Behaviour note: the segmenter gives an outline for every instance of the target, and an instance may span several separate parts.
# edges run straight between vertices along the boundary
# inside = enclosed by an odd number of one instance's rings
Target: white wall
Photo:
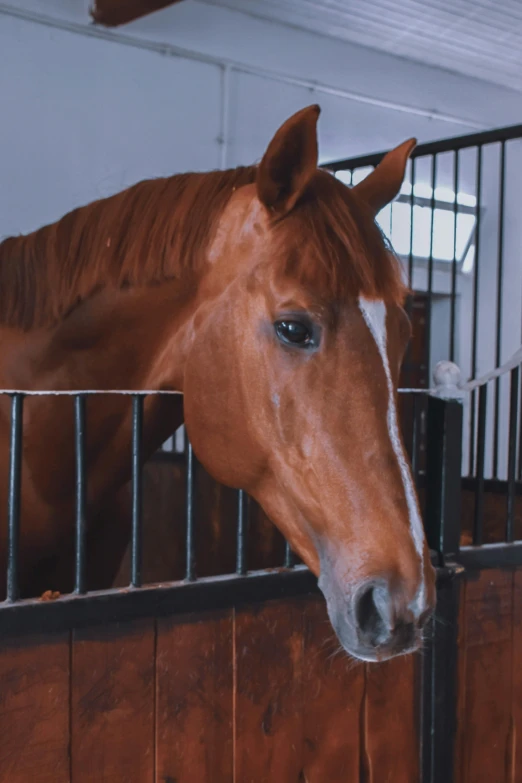
[[[140,179],[190,169],[205,169],[219,166],[220,69],[216,66],[183,59],[164,58],[145,50],[135,49],[65,32],[0,15],[0,235],[25,232],[58,218],[73,207],[119,190]]]
[[[366,49],[189,0],[113,32],[88,25],[88,0],[20,0],[16,5],[0,3],[0,182],[0,235],[28,231],[56,218],[74,206],[111,193],[144,177],[257,161],[276,127],[293,111],[315,101],[321,103],[320,146],[323,160],[386,148],[414,134],[423,140],[459,134],[481,127],[513,121],[522,108],[521,94]]]

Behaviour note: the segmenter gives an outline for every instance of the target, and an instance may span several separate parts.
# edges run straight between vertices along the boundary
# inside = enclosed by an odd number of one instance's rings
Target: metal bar
[[[247,497],[243,490],[238,490],[238,497],[237,532],[236,566],[236,573],[242,576],[247,573],[246,554],[247,526],[248,526]]]
[[[519,429],[518,457],[518,468],[517,475],[520,482],[522,479],[522,385],[521,383],[520,401],[521,419],[521,423]]]
[[[453,205],[454,227],[454,252],[452,264],[451,287],[450,314],[450,337],[449,354],[451,362],[455,360],[455,341],[456,319],[456,294],[457,272],[457,232],[458,210],[459,165],[459,152],[455,150],[454,171],[454,200]]]
[[[458,150],[517,139],[522,137],[522,125],[519,124],[482,132],[469,134],[418,145],[410,155],[411,159],[448,152],[454,152]],[[377,166],[389,151],[382,151],[375,153],[363,155],[351,158],[336,160],[323,164],[324,168],[336,171],[373,165]]]
[[[194,485],[194,469],[195,461],[192,447],[187,436],[186,443],[186,546],[186,564],[185,579],[190,582],[196,580],[195,569],[195,548],[194,525],[194,504],[195,500]]]
[[[285,552],[284,567],[287,569],[291,569],[295,567],[296,563],[296,559],[294,554],[288,542],[285,542]]]
[[[429,652],[424,663],[424,674],[423,683],[425,707],[428,714],[424,716],[423,746],[421,776],[422,783],[451,783],[454,779],[454,750],[457,722],[457,670],[458,646],[458,626],[460,585],[458,577],[463,570],[456,565],[453,570],[453,577],[438,583],[436,615],[431,624],[431,631],[428,643]]]
[[[433,645],[434,623],[433,618],[427,625],[423,634],[423,650],[420,658],[419,709],[419,759],[420,775],[419,780],[423,783],[432,783],[433,749],[434,740],[433,711]]]
[[[413,283],[413,259],[414,257],[413,252],[414,230],[414,196],[415,178],[416,164],[415,160],[411,160],[411,182],[410,205],[410,246],[408,258],[408,286],[411,290]]]
[[[486,416],[487,410],[487,395],[488,391],[487,384],[479,388],[478,403],[478,422],[477,445],[476,483],[474,517],[473,540],[473,545],[478,546],[482,544],[483,534],[484,500],[484,474],[485,452]]]
[[[522,566],[522,540],[511,543],[485,544],[478,546],[470,546],[462,547],[459,554],[459,561],[466,570],[499,569]]]
[[[80,594],[86,593],[86,559],[85,555],[86,543],[86,477],[85,454],[85,419],[86,403],[84,395],[78,395],[74,398],[75,408],[75,448],[76,470],[76,524],[75,555],[75,593]]]
[[[511,372],[510,395],[509,432],[508,459],[508,482],[507,505],[506,532],[506,540],[511,543],[514,538],[515,490],[516,468],[516,450],[518,419],[519,389],[519,372],[520,368],[516,367]]]
[[[143,495],[142,486],[142,441],[144,400],[143,396],[135,395],[132,401],[132,527],[131,550],[131,587],[142,587],[142,541],[143,537],[142,524]]]
[[[13,602],[19,600],[19,550],[20,528],[21,490],[23,416],[23,394],[13,394],[11,404],[11,421],[9,467],[8,501],[7,512],[8,535],[7,548],[7,600]]]
[[[34,634],[36,628],[45,628],[46,632],[75,629],[141,618],[181,615],[197,612],[203,607],[208,611],[303,595],[320,595],[315,576],[304,566],[298,566],[291,570],[254,571],[243,577],[235,575],[202,578],[192,582],[174,582],[158,585],[146,585],[139,590],[113,590],[90,592],[87,596],[65,595],[55,601],[25,600],[0,604],[0,636],[18,634]],[[437,580],[440,584],[447,579],[447,569],[437,568]]]
[[[481,217],[481,204],[483,147],[479,146],[477,150],[476,197],[477,198],[476,215],[475,248],[473,292],[472,349],[471,378],[475,378],[477,371],[478,329],[478,304],[479,282],[480,239]],[[470,427],[470,447],[469,458],[470,472],[473,472],[475,463],[475,428],[476,406],[476,393],[474,389],[470,396],[470,406],[471,410]]]
[[[504,219],[505,173],[505,141],[501,143],[500,177],[499,214],[498,256],[497,275],[496,329],[495,359],[497,368],[501,361],[502,329],[502,305],[503,283],[503,251]],[[499,448],[499,424],[500,402],[500,378],[496,378],[495,384],[494,423],[493,456],[493,476],[498,478]]]
[[[428,400],[427,428],[426,507],[425,523],[428,546],[439,554],[440,565],[444,565],[446,560],[454,561],[459,552],[461,531],[461,516],[460,512],[461,498],[462,426],[463,411],[461,402],[457,400],[448,400],[430,396]]]
[[[421,400],[419,394],[413,394],[413,403],[412,442],[412,456],[411,460],[413,477],[414,477],[415,484],[418,488],[419,470],[419,454],[421,442],[420,435],[420,406]]]
[[[114,590],[91,592],[86,596],[66,595],[53,602],[25,601],[0,606],[0,634],[34,633],[35,627],[43,627],[48,632],[67,629],[101,625],[105,623],[123,622],[143,617],[155,617],[183,615],[204,610],[210,611],[295,596],[319,594],[316,577],[304,566],[299,566],[290,571],[255,571],[246,576],[205,577],[192,582],[174,582],[158,585],[145,585],[139,590]]]
[[[425,343],[425,358],[426,369],[428,376],[428,383],[431,376],[431,339],[432,317],[433,279],[434,260],[433,249],[434,216],[435,206],[435,192],[437,173],[437,156],[434,154],[432,162],[431,185],[432,191],[430,201],[430,247],[428,261],[427,311],[426,316]]]

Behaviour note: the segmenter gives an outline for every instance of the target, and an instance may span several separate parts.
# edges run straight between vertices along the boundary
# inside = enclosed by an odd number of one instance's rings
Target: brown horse
[[[183,420],[197,456],[214,479],[252,494],[319,580],[336,633],[347,652],[365,660],[379,660],[418,648],[422,628],[434,605],[434,578],[410,472],[399,433],[395,388],[410,327],[401,305],[405,292],[398,262],[385,243],[373,218],[398,193],[414,140],[390,152],[372,174],[351,190],[317,166],[317,105],[292,115],[276,133],[259,165],[229,171],[182,175],[139,183],[121,193],[79,209],[28,236],[6,239],[0,246],[0,388],[36,390],[127,389],[179,390],[184,396],[149,396],[144,409],[144,453],[148,458]],[[21,567],[22,590],[29,595],[67,583],[72,548],[75,488],[72,399],[31,397],[24,407]],[[128,398],[105,395],[89,398],[87,408],[87,446],[90,559],[97,586],[110,586],[128,541],[130,519],[123,492],[130,475],[131,404]],[[9,398],[0,396],[0,510],[6,507],[9,417]],[[0,563],[5,569],[5,520],[1,520]]]

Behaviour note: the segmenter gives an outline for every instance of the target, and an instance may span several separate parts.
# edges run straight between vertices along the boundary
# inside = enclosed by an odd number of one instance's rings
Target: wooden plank
[[[122,25],[181,1],[182,0],[95,0],[94,7],[91,12],[91,16],[96,23],[111,27]]]
[[[152,783],[154,776],[154,687],[155,627],[153,619],[78,631],[74,634],[72,654],[72,697],[71,712],[72,734],[71,750],[72,756],[72,778],[75,783],[113,783],[118,780],[127,783]]]
[[[394,783],[398,781],[419,781],[419,722],[418,697],[418,674],[417,667],[419,660],[416,656],[408,655],[377,664],[367,664],[367,672],[364,735],[365,758],[363,763],[366,773],[365,782],[370,783]]]
[[[325,603],[323,597],[309,599],[305,610],[304,627],[303,728],[303,770],[305,783],[345,783],[359,780],[362,705],[365,685],[365,665],[354,661],[341,649],[335,637],[327,615]]]
[[[513,657],[512,661],[513,669],[512,714],[513,718],[512,747],[512,772],[510,783],[516,783],[522,780],[522,568],[514,573],[513,612]]]
[[[220,613],[204,613],[188,618],[170,618],[159,621],[157,643],[157,783],[230,783],[233,779],[233,611]]]
[[[0,648],[0,783],[67,783],[69,779],[69,676],[70,646],[68,633],[50,636],[36,636],[17,641],[2,640]]]
[[[465,646],[466,654],[465,691],[465,712],[458,718],[465,723],[460,783],[513,783],[509,773],[512,737],[511,712],[512,688],[512,634],[513,602],[513,573],[488,569],[475,578],[469,576],[466,591],[466,623]]]
[[[301,696],[303,653],[303,614],[306,604],[303,600],[269,602],[258,609],[245,609],[236,614],[235,653],[236,679],[236,706],[235,781],[243,783],[270,783],[302,780],[302,707]]]

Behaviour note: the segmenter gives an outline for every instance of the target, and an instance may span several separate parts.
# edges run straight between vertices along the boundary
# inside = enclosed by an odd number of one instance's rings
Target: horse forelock
[[[404,283],[400,263],[366,206],[357,199],[348,187],[326,172],[319,170],[304,197],[294,210],[275,227],[277,255],[282,261],[284,272],[305,282],[323,299],[332,300],[356,299],[361,296],[399,305],[403,303],[407,290]]]

